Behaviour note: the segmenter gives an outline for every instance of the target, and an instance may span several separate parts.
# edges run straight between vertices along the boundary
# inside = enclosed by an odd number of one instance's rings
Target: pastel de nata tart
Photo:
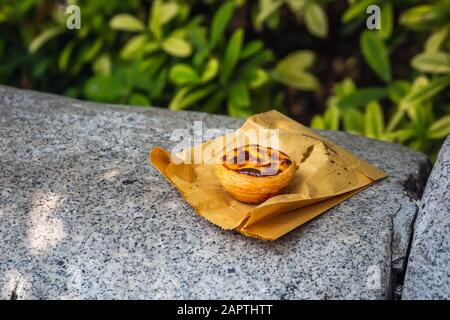
[[[278,150],[268,147],[251,144],[231,150],[222,157],[221,162],[215,165],[215,173],[225,190],[234,198],[242,202],[250,204],[258,204],[274,196],[281,194],[293,179],[297,168],[295,161],[291,160],[288,155]]]

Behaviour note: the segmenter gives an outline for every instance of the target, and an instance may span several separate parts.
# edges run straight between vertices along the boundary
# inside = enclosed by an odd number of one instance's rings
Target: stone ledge
[[[58,96],[0,86],[0,186],[0,298],[27,298],[155,299],[159,298],[284,299],[386,299],[391,297],[395,266],[405,259],[416,207],[413,195],[424,186],[429,166],[426,156],[402,146],[337,132],[320,132],[327,137],[389,173],[389,177],[361,192],[316,219],[273,243],[247,238],[239,234],[221,230],[198,216],[173,188],[148,162],[148,151],[155,145],[171,148],[176,142],[170,140],[172,128],[191,128],[194,120],[202,120],[205,128],[238,128],[243,121],[227,117],[195,112],[173,112],[157,108],[134,108],[79,101]]]
[[[403,299],[450,299],[450,137],[448,136],[439,153],[437,160],[426,185],[425,191],[421,200],[416,221],[415,220],[413,239],[406,274],[404,288],[402,296]]]

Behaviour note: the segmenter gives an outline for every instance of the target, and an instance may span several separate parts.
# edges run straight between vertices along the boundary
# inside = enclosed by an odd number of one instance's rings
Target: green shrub
[[[425,32],[430,34],[423,45],[423,51],[413,56],[410,62],[413,76],[411,80],[400,79],[392,80],[391,64],[389,58],[389,46],[385,44],[392,35],[393,25],[393,1],[378,1],[382,5],[381,9],[389,18],[388,26],[389,32],[381,32],[363,31],[360,36],[360,50],[366,62],[377,76],[387,84],[381,87],[357,88],[349,78],[336,86],[334,94],[327,100],[327,109],[323,115],[318,115],[313,118],[311,125],[316,128],[336,130],[342,128],[349,132],[373,138],[405,144],[414,149],[424,151],[434,158],[443,139],[450,134],[450,106],[448,102],[448,88],[450,84],[450,2],[443,0],[430,5],[420,5],[409,9],[400,16],[400,23],[408,28]],[[344,21],[348,21],[353,17],[359,17],[358,12],[367,6],[357,6],[365,1],[361,1],[349,7],[343,17]]]
[[[346,7],[341,0],[242,0],[226,1],[204,0],[107,1],[69,0],[65,4],[52,0],[2,0],[0,7],[0,83],[53,92],[87,100],[145,106],[166,106],[173,110],[190,109],[242,117],[274,108],[295,115],[294,109],[314,115],[310,124],[316,128],[342,130],[374,138],[401,143],[434,156],[444,137],[450,133],[450,106],[449,102],[450,70],[450,4],[448,0],[424,2],[417,0],[353,0]],[[80,30],[67,30],[65,6],[75,3],[81,7],[82,25]],[[365,27],[367,6],[377,4],[381,9],[381,30],[369,30]],[[344,61],[344,72],[338,75],[330,72],[337,58]],[[364,75],[353,81],[354,74]]]

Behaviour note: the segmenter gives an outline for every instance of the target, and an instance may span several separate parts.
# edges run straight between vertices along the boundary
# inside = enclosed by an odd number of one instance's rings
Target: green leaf
[[[276,71],[280,73],[290,73],[301,72],[305,70],[313,65],[315,60],[315,56],[314,52],[306,50],[302,50],[291,53],[279,61],[276,66]]]
[[[151,5],[150,10],[148,21],[148,25],[151,32],[154,37],[158,42],[161,41],[163,35],[162,34],[162,24],[161,20],[162,16],[162,1],[158,0],[154,0]]]
[[[110,27],[115,30],[127,31],[136,32],[143,31],[145,27],[143,23],[138,19],[132,15],[130,14],[116,14],[110,21]]]
[[[97,38],[93,44],[88,42],[81,42],[81,48],[77,48],[77,53],[71,61],[70,68],[70,72],[73,74],[78,74],[85,63],[91,63],[94,59],[99,53],[103,46],[103,41],[101,38]]]
[[[179,28],[174,30],[170,33],[170,37],[185,39],[187,39],[188,34],[188,30],[183,28]]]
[[[191,11],[191,7],[189,3],[187,2],[178,2],[179,9],[178,10],[178,20],[180,23],[184,23],[189,18]],[[188,27],[190,23],[193,23],[194,24],[202,18],[197,16],[188,22]]]
[[[338,107],[342,109],[346,109],[358,107],[362,106],[372,101],[383,99],[387,96],[387,89],[380,87],[365,87],[367,88],[358,89],[354,92],[338,100]]]
[[[73,98],[78,98],[79,96],[79,88],[75,87],[68,87],[63,93],[64,96],[67,96]]]
[[[320,85],[318,81],[312,74],[303,72],[297,72],[281,73],[275,70],[271,74],[275,80],[295,89],[307,91],[314,91],[319,89]]]
[[[277,81],[289,86],[301,90],[312,91],[316,90],[321,86],[314,76],[304,71],[306,69],[312,66],[316,57],[312,51],[304,50],[299,50],[288,55],[278,62],[275,69],[272,73],[272,77]]]
[[[247,107],[250,103],[250,97],[249,92],[247,87],[243,81],[239,81],[231,85],[229,93],[229,98],[233,105],[240,107]]]
[[[380,139],[383,133],[384,129],[384,125],[383,114],[381,106],[376,102],[370,102],[367,106],[364,118],[365,128],[365,136],[372,138]]]
[[[421,138],[417,138],[419,139],[414,140],[408,144],[409,148],[419,151],[423,150],[424,146],[424,140]]]
[[[305,24],[310,33],[320,38],[325,38],[328,33],[328,19],[326,14],[323,8],[319,5],[313,2],[309,2],[306,6],[304,16],[305,20]]]
[[[415,135],[415,133],[414,129],[403,129],[392,132],[386,133],[384,134],[384,138],[388,141],[397,141],[402,143]]]
[[[259,88],[268,82],[270,78],[269,74],[263,69],[261,68],[257,68],[259,69],[256,69],[252,78],[250,81],[250,88],[253,89],[257,89]]]
[[[211,32],[210,49],[214,48],[223,37],[225,30],[227,26],[230,21],[234,11],[234,5],[232,1],[226,1],[218,10],[214,16],[212,22],[211,28]]]
[[[418,136],[426,135],[426,131],[432,121],[432,119],[430,116],[429,110],[431,105],[430,103],[426,104],[414,104],[413,107],[408,110],[408,114],[412,121]]]
[[[44,44],[48,41],[65,31],[59,26],[51,28],[45,30],[33,39],[30,43],[28,49],[30,53],[34,53]]]
[[[252,56],[258,52],[263,49],[264,45],[262,41],[260,40],[253,40],[246,44],[242,50],[240,57],[241,60],[249,57]]]
[[[278,10],[283,3],[283,1],[277,0],[260,0],[259,3],[259,9],[255,22],[255,26],[257,30],[260,30],[264,22],[277,10]]]
[[[169,75],[170,80],[177,85],[180,86],[187,84],[192,84],[198,82],[200,78],[196,71],[186,64],[175,64],[171,69]]]
[[[169,104],[169,109],[172,110],[179,110],[181,109],[180,106],[183,101],[185,97],[192,89],[192,87],[189,87],[188,86],[180,88],[173,97]]]
[[[201,77],[201,81],[203,82],[207,82],[211,80],[217,75],[219,67],[219,61],[215,58],[210,58],[208,61]]]
[[[95,74],[100,75],[109,75],[111,71],[111,60],[108,54],[103,54],[94,61],[92,67]]]
[[[248,70],[254,69],[260,67],[264,64],[270,62],[274,60],[274,56],[272,52],[272,51],[266,49],[256,54],[248,59],[242,63],[239,69],[239,74],[244,74],[248,72],[250,71]]]
[[[416,69],[423,72],[436,73],[450,73],[450,54],[440,51],[436,52],[427,52],[421,53],[415,56],[411,61],[411,65]]]
[[[223,85],[227,83],[239,59],[243,41],[244,35],[244,31],[240,28],[235,30],[232,35],[228,43],[227,47],[225,51],[224,58],[221,65],[220,82]]]
[[[279,26],[280,22],[280,10],[277,10],[271,14],[265,22],[266,26],[272,30],[276,30]]]
[[[117,76],[131,88],[140,90],[145,92],[145,91],[149,92],[152,90],[149,88],[153,88],[157,85],[155,84],[156,80],[154,78],[150,79],[146,73],[142,72],[141,68],[140,63],[135,63],[126,67],[122,66],[115,69],[120,69]]]
[[[206,85],[208,86],[201,87],[197,89],[193,90],[187,87],[180,90],[173,99],[169,105],[169,109],[174,110],[180,110],[185,109],[193,105],[197,102],[204,98],[216,89],[216,85]]]
[[[386,2],[381,6],[380,11],[380,21],[381,27],[378,31],[378,33],[381,38],[382,39],[386,39],[390,38],[393,29],[394,19],[393,5],[392,2]]]
[[[130,105],[143,106],[150,106],[151,104],[150,100],[144,95],[139,93],[132,93],[130,97],[128,102]]]
[[[91,62],[100,51],[102,49],[103,43],[102,39],[98,38],[93,44],[89,45],[83,47],[81,52],[80,59],[84,62]]]
[[[120,53],[122,58],[127,60],[139,57],[143,53],[144,49],[145,46],[148,40],[146,35],[142,34],[140,34],[133,37],[127,41],[127,42],[122,48]]]
[[[219,109],[223,100],[225,97],[225,92],[221,90],[220,90],[216,92],[209,98],[208,98],[204,105],[202,106],[201,110],[205,112],[212,113],[216,113]]]
[[[443,44],[447,37],[450,28],[449,26],[445,26],[441,28],[432,33],[431,35],[426,41],[424,48],[425,52],[429,53],[433,53],[439,51],[440,48]]]
[[[192,52],[192,48],[190,44],[183,39],[174,37],[169,37],[162,43],[162,47],[164,51],[173,56],[178,57],[186,57],[190,56]]]
[[[122,97],[127,94],[127,89],[123,85],[117,78],[109,76],[98,75],[90,78],[86,83],[84,87],[84,94],[87,99],[95,101],[106,102],[117,102]]]
[[[145,54],[149,54],[154,52],[160,49],[160,44],[156,42],[153,42],[147,41],[143,48],[143,51]]]
[[[374,5],[379,3],[381,1],[373,0],[363,0],[359,1],[353,1],[353,3],[347,8],[342,17],[342,22],[347,23],[355,18],[364,17],[367,9],[370,5]]]
[[[310,124],[310,127],[317,129],[326,129],[325,122],[322,116],[321,115],[317,115],[313,117]]]
[[[156,54],[158,55],[153,55],[147,58],[141,62],[140,67],[141,70],[146,72],[150,78],[151,77],[165,64],[166,60],[167,62],[167,57],[164,55],[160,55]]]
[[[363,134],[364,132],[364,118],[362,113],[354,109],[349,109],[342,113],[343,118],[343,122],[344,130],[350,133],[355,134]]]
[[[393,132],[393,131],[400,123],[403,119],[405,115],[405,113],[400,107],[390,118],[388,122],[386,131],[389,133],[389,132]]]
[[[425,85],[416,90],[412,94],[408,94],[403,101],[403,103],[416,104],[422,103],[426,100],[431,98],[444,89],[450,85],[450,75],[446,75],[448,76],[443,76],[435,78],[431,81]]]
[[[393,102],[398,103],[405,97],[410,90],[411,89],[411,85],[408,81],[402,80],[396,80],[391,83],[388,87],[388,93],[389,97]]]
[[[210,54],[209,50],[205,49],[199,49],[201,50],[196,50],[195,54],[193,56],[192,63],[196,68],[200,68],[204,63],[206,59],[210,56]]]
[[[58,66],[60,71],[65,72],[67,69],[70,59],[72,52],[76,44],[76,40],[72,40],[65,46],[63,50],[59,56],[58,62]]]
[[[401,112],[407,113],[410,117],[412,119],[414,119],[415,115],[415,106],[417,103],[413,101],[414,102],[409,101],[410,97],[426,87],[429,83],[429,79],[425,76],[420,76],[415,78],[413,82],[410,90],[404,98],[399,102],[398,106]],[[430,103],[429,99],[423,99],[425,100],[418,102],[421,103],[428,104]]]
[[[179,7],[177,3],[173,2],[169,2],[167,3],[163,3],[161,6],[161,15],[159,19],[160,19],[161,24],[165,24],[172,20],[178,13],[178,11]]]
[[[412,29],[416,30],[420,30],[429,28],[434,25],[434,21],[437,17],[437,13],[433,5],[419,5],[412,8],[402,13],[399,20],[400,24]]]
[[[252,115],[252,113],[251,109],[247,108],[243,108],[233,104],[230,100],[228,100],[227,107],[228,115],[232,116],[230,117],[243,118],[243,119],[247,118]]]
[[[289,8],[290,11],[295,14],[297,18],[302,17],[304,8],[308,0],[285,0],[285,2]]]
[[[160,72],[157,75],[156,80],[151,83],[151,86],[149,90],[149,94],[151,97],[156,99],[161,97],[161,95],[165,87],[167,82],[168,70],[167,68],[162,68]]]
[[[433,123],[429,128],[427,132],[427,137],[431,139],[439,139],[444,138],[450,134],[450,115],[446,115]]]
[[[360,39],[360,46],[362,54],[368,64],[377,75],[383,80],[387,82],[391,81],[391,70],[387,47],[385,45],[383,41],[377,36],[375,32],[366,30],[367,31],[362,32]]]
[[[344,78],[341,82],[336,84],[334,88],[335,95],[339,98],[342,98],[353,93],[357,90],[356,86],[351,78]]]
[[[324,114],[324,119],[326,128],[332,130],[338,130],[339,128],[340,112],[338,108],[334,105],[330,105],[332,106],[329,106]]]

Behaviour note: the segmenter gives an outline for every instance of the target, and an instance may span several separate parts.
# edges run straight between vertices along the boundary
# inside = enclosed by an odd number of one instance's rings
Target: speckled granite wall
[[[402,298],[407,299],[441,299],[450,300],[450,135],[442,146],[437,160],[429,178],[419,208],[419,212],[414,227],[414,234],[408,264]]]
[[[52,95],[0,86],[0,299],[50,298],[141,299],[172,298],[229,298],[385,299],[390,297],[392,289],[391,281],[405,257],[416,207],[414,196],[424,185],[429,164],[425,156],[401,146],[336,132],[322,132],[328,137],[389,173],[390,177],[372,186],[314,220],[274,242],[266,242],[219,229],[198,216],[167,181],[148,163],[148,152],[154,144],[169,148],[177,142],[170,140],[172,128],[191,127],[194,120],[204,120],[204,127],[237,128],[243,121],[195,112],[173,112],[156,108],[134,108],[90,103]]]

